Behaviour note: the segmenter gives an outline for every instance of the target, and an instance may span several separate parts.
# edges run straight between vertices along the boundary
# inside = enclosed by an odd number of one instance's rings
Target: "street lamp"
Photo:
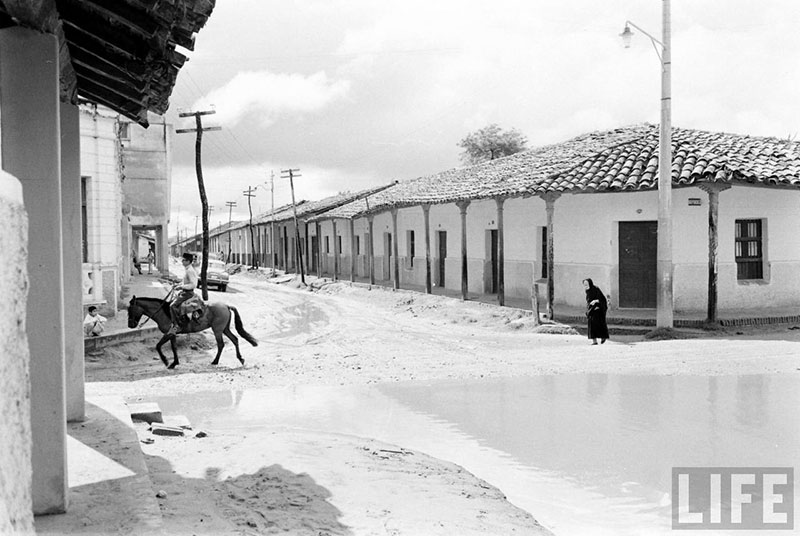
[[[673,273],[672,250],[672,218],[671,171],[672,161],[671,138],[671,48],[670,25],[670,0],[662,0],[662,40],[660,41],[630,21],[626,21],[625,28],[620,35],[626,48],[628,48],[633,34],[631,27],[646,35],[654,46],[662,67],[661,88],[661,113],[659,147],[659,166],[658,189],[659,197],[657,247],[657,302],[656,327],[673,328]]]

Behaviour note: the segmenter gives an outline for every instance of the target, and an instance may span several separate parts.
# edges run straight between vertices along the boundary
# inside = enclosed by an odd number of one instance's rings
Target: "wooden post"
[[[333,279],[334,281],[338,281],[339,261],[338,243],[337,236],[337,226],[336,219],[332,219],[332,229],[333,251],[334,260]]]
[[[317,248],[317,277],[320,278],[322,277],[322,247],[321,225],[318,219],[315,224],[316,226]]]
[[[539,292],[538,285],[536,282],[535,270],[532,277],[531,296],[531,306],[534,318],[534,325],[537,326],[540,324],[539,307]]]
[[[553,222],[554,216],[554,202],[560,197],[560,193],[548,192],[541,196],[544,200],[546,204],[547,224],[547,237],[548,241],[547,246],[547,314],[550,321],[554,320],[554,226]]]
[[[729,184],[719,183],[703,183],[697,186],[703,191],[707,192],[709,204],[708,211],[708,258],[707,317],[706,321],[709,323],[717,323],[717,303],[718,293],[717,289],[718,271],[717,255],[718,239],[718,219],[719,193],[731,187]]]
[[[368,223],[368,232],[369,236],[368,245],[369,278],[370,286],[375,285],[374,262],[373,230],[374,219],[373,215],[367,215]]]
[[[393,286],[395,290],[399,289],[399,265],[398,242],[399,242],[397,221],[398,211],[397,207],[391,209],[393,228],[393,232],[394,238],[392,242],[393,268],[393,273],[394,277]]]
[[[350,266],[350,281],[353,282],[355,281],[356,264],[356,256],[354,223],[354,219],[350,218],[349,222],[351,259]]]
[[[425,237],[426,274],[426,284],[425,282],[426,293],[431,294],[432,292],[431,256],[430,251],[430,220],[429,218],[430,204],[423,204],[422,207],[424,217]]]
[[[468,298],[468,273],[467,240],[467,220],[466,222],[467,211],[470,201],[461,201],[456,203],[459,209],[461,218],[461,286],[462,300],[466,301]]]
[[[496,198],[497,212],[498,244],[497,261],[498,265],[497,280],[497,287],[498,303],[500,306],[504,306],[504,246],[503,223],[504,198]]]

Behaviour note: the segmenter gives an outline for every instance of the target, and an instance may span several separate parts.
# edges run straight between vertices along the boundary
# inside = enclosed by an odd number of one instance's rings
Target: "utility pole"
[[[210,131],[221,130],[221,127],[202,127],[202,115],[210,115],[216,112],[212,110],[207,111],[203,111],[179,113],[179,117],[184,117],[195,116],[195,128],[181,129],[176,129],[176,133],[181,133],[196,132],[195,156],[196,170],[199,191],[201,200],[202,208],[203,237],[202,242],[202,256],[201,273],[202,297],[204,301],[208,301],[208,293],[206,277],[207,276],[209,232],[208,223],[208,204],[202,175],[201,156],[201,151],[202,135],[205,130]]]
[[[243,195],[248,198],[249,220],[250,233],[251,243],[251,268],[258,268],[258,265],[256,257],[255,248],[254,233],[252,221],[252,216],[251,199],[257,195],[253,192],[256,190],[249,186],[247,190],[243,191]]]
[[[274,230],[274,209],[275,211],[274,202],[274,171],[270,171],[270,176],[271,204],[271,222],[270,241],[271,273],[272,277],[275,277],[275,255],[273,250],[275,245]]]
[[[232,208],[236,206],[237,203],[234,201],[226,201],[226,205],[229,209],[229,213],[228,240],[228,247],[227,258],[226,263],[230,263],[231,259],[231,226]]]
[[[299,227],[298,226],[295,197],[294,191],[293,180],[295,176],[300,177],[299,169],[290,169],[286,170],[281,170],[282,178],[289,178],[292,196],[292,202],[294,221],[296,244],[296,251],[301,277],[301,281],[305,286],[305,275],[303,266],[302,253],[300,245]]]

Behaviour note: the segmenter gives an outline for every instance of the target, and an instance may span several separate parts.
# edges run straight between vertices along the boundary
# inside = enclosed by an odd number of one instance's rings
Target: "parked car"
[[[226,265],[221,261],[213,259],[209,259],[207,269],[207,282],[208,286],[216,286],[220,291],[225,292],[229,281],[229,275],[226,270]]]

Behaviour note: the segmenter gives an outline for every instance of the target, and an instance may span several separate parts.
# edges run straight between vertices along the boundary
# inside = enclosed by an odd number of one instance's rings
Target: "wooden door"
[[[445,262],[447,255],[447,231],[437,231],[438,239],[438,277],[437,284],[441,287],[445,287]]]
[[[619,222],[619,307],[636,308],[655,308],[657,293],[657,221],[645,221],[641,222]]]
[[[391,265],[393,252],[392,247],[392,233],[384,233],[384,257],[383,270],[384,280],[391,280],[392,276],[392,272]]]
[[[490,293],[498,293],[498,276],[499,272],[498,267],[499,263],[498,244],[499,246],[498,235],[498,230],[490,230],[490,275],[491,279],[490,284]]]

